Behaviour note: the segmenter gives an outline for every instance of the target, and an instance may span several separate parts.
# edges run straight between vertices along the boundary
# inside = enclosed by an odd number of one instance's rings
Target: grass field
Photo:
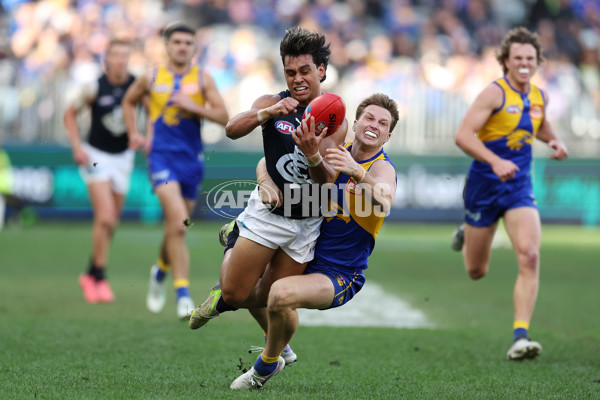
[[[122,225],[116,233],[108,273],[118,301],[110,305],[85,305],[76,278],[86,265],[89,255],[90,224],[47,224],[25,228],[9,225],[0,234],[0,398],[8,399],[370,399],[600,399],[600,231],[561,226],[544,226],[541,289],[530,335],[544,346],[543,354],[535,361],[511,362],[504,359],[512,337],[512,288],[517,272],[511,249],[494,250],[490,274],[482,281],[472,282],[463,270],[460,254],[449,251],[450,226],[388,224],[383,227],[367,273],[367,286],[371,281],[425,313],[435,329],[352,328],[301,326],[291,344],[300,358],[257,393],[230,392],[229,384],[245,368],[249,368],[257,355],[246,352],[250,345],[262,345],[262,334],[244,310],[226,314],[195,332],[176,319],[172,290],[167,308],[159,315],[151,315],[144,307],[148,268],[154,262],[162,232],[159,226]],[[201,302],[218,274],[222,251],[215,236],[220,224],[196,222],[190,229],[189,242],[193,266],[191,281],[195,302]]]

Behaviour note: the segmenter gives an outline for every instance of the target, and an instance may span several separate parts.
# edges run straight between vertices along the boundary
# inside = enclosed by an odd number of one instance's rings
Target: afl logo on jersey
[[[166,93],[170,92],[171,88],[170,85],[164,84],[160,84],[155,86],[154,85],[153,91],[157,93]]]
[[[521,108],[517,105],[508,105],[506,108],[506,112],[510,114],[517,114],[521,112]]]
[[[105,107],[112,106],[115,102],[115,100],[113,96],[111,95],[106,95],[99,97],[97,101],[98,105]]]
[[[295,126],[292,124],[286,121],[278,121],[275,123],[275,127],[280,133],[285,134],[291,135],[295,130]]]

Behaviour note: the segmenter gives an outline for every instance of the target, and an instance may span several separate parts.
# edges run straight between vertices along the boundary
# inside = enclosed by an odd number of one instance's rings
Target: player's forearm
[[[225,126],[226,136],[234,140],[243,137],[247,135],[262,123],[258,119],[257,110],[253,109],[248,111],[241,113],[230,119]]]
[[[135,113],[135,108],[137,103],[126,97],[122,102],[123,121],[126,127],[128,136],[130,137],[137,132],[137,123]]]
[[[65,130],[67,131],[68,139],[72,147],[72,148],[76,148],[80,146],[81,142],[80,133],[77,124],[76,116],[77,114],[75,108],[69,107],[64,114],[64,122]]]
[[[333,183],[337,174],[337,172],[326,162],[324,160],[319,151],[313,155],[307,157],[307,164],[309,168],[309,176],[316,182],[320,184]]]
[[[456,145],[468,155],[473,158],[479,161],[491,164],[499,159],[499,157],[485,146],[483,142],[473,134],[465,133],[459,133],[456,137]]]
[[[370,199],[371,204],[379,209],[386,215],[390,212],[394,199],[394,194],[389,184],[381,181],[372,175],[361,166],[361,169],[364,171],[364,175],[361,175],[361,171],[358,172],[356,176],[352,177],[360,184],[365,199]]]
[[[201,118],[205,118],[219,124],[224,126],[229,122],[229,116],[227,110],[223,108],[217,108],[213,109],[205,106],[197,106],[193,112]]]
[[[537,133],[536,138],[541,141],[545,143],[548,143],[553,140],[560,140],[554,132],[550,125],[544,120],[544,121],[541,126]]]

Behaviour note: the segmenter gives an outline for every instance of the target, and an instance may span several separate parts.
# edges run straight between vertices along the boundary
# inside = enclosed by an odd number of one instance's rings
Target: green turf
[[[42,224],[24,229],[13,224],[0,231],[0,399],[244,399],[249,398],[284,399],[600,399],[600,288],[600,232],[577,227],[545,226],[542,253],[541,289],[530,333],[545,346],[540,359],[513,363],[504,359],[511,337],[512,313],[512,287],[517,273],[512,250],[501,248],[493,252],[490,274],[480,282],[471,281],[464,272],[460,255],[449,250],[450,226],[386,224],[382,229],[366,278],[422,310],[437,328],[424,329],[300,327],[292,343],[300,362],[286,369],[257,393],[230,392],[228,386],[244,369],[250,367],[256,355],[247,352],[250,345],[262,345],[262,334],[245,311],[226,314],[195,332],[176,319],[172,291],[166,310],[158,315],[151,315],[144,306],[148,269],[155,258],[162,228],[125,224],[118,229],[112,250],[109,276],[118,301],[109,305],[85,305],[76,280],[89,258],[89,224],[59,224]],[[201,302],[217,276],[222,251],[215,236],[220,224],[195,223],[190,229],[189,241],[193,267],[191,279],[195,301]]]

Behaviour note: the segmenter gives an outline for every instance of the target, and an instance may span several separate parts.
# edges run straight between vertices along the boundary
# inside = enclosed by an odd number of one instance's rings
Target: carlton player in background
[[[94,215],[92,231],[92,255],[87,273],[81,274],[79,280],[85,300],[90,303],[114,301],[114,295],[106,277],[106,264],[108,260],[111,241],[120,218],[126,195],[129,189],[135,154],[128,147],[128,137],[122,116],[121,101],[126,91],[135,79],[127,70],[131,47],[129,42],[114,39],[109,42],[104,61],[104,74],[91,84],[83,87],[64,113],[64,122],[72,148],[73,159],[80,167],[80,173],[87,186]],[[86,141],[82,142],[77,122],[77,113],[87,107],[91,109],[91,124],[89,134]]]

